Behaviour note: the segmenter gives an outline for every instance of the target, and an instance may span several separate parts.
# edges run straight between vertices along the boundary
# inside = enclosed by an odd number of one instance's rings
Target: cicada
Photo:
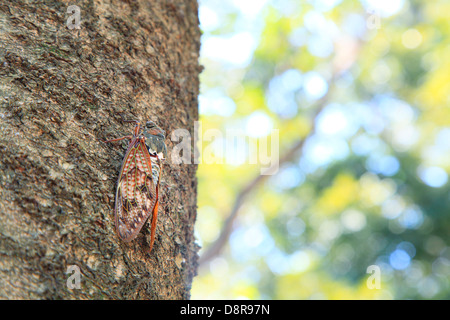
[[[115,204],[115,219],[116,231],[120,239],[127,243],[136,238],[146,221],[151,215],[151,228],[149,252],[151,252],[154,242],[158,212],[160,183],[163,167],[163,163],[167,157],[167,149],[165,143],[165,132],[152,121],[148,121],[142,129],[140,121],[127,121],[134,122],[135,126],[133,135],[123,137],[106,141],[104,142],[112,142],[130,138],[130,141],[121,167],[117,185]]]

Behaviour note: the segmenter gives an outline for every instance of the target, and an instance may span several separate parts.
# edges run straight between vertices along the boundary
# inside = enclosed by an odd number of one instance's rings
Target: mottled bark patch
[[[197,1],[76,1],[81,10],[81,29],[69,30],[66,25],[68,1],[3,1],[0,5],[0,159],[0,298],[83,299],[187,299],[197,264],[197,247],[194,242],[193,230],[196,214],[196,166],[165,165],[161,188],[161,199],[165,204],[160,207],[155,245],[151,255],[147,255],[149,226],[144,226],[140,236],[128,246],[120,241],[115,233],[113,215],[114,195],[118,173],[125,150],[124,144],[112,146],[98,142],[130,132],[131,125],[121,122],[122,117],[154,121],[169,134],[178,127],[187,127],[193,133],[193,121],[198,119],[197,103],[199,66],[198,61],[200,32],[198,26]],[[81,271],[81,289],[67,289],[68,265],[78,265]],[[169,158],[173,143],[168,139]]]

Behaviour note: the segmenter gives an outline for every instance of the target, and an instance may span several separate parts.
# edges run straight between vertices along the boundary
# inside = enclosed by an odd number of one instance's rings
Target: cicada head
[[[143,130],[143,134],[146,139],[146,144],[149,150],[150,154],[156,154],[160,155],[162,153],[165,160],[167,157],[167,149],[165,143],[165,131],[158,127],[153,121],[148,121],[145,126]]]

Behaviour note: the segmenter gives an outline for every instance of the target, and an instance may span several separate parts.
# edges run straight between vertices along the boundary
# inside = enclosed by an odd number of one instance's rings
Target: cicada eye
[[[151,128],[155,127],[156,125],[154,122],[150,121],[149,120],[146,124],[146,128],[150,129]]]

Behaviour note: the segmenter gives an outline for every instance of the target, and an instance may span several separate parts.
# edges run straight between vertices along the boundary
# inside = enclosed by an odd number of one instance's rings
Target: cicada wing
[[[153,183],[152,170],[152,165],[148,151],[143,139],[134,139],[127,151],[120,174],[116,193],[115,214],[116,229],[119,237],[125,242],[129,242],[136,238],[142,227],[153,212],[157,202],[157,191],[155,183]]]

